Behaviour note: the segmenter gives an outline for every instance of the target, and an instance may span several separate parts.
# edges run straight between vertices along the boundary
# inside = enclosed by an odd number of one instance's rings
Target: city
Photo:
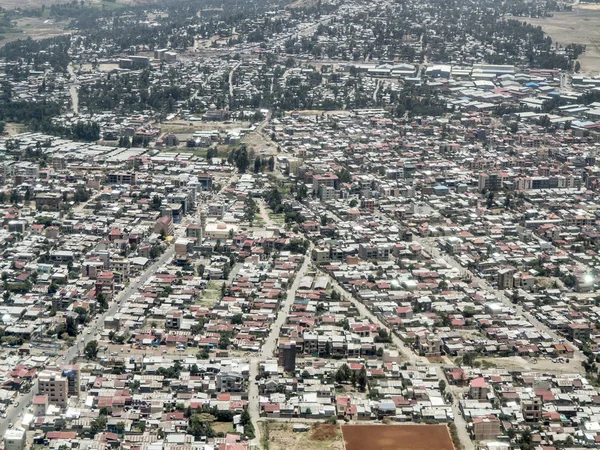
[[[1,227],[0,427],[3,449],[277,450],[289,448],[355,450],[366,448],[476,450],[596,448],[600,442],[600,158],[600,73],[594,41],[553,39],[552,21],[600,20],[597,4],[576,2],[373,1],[299,0],[290,3],[170,0],[163,4],[89,0],[3,6],[0,12],[0,201]]]

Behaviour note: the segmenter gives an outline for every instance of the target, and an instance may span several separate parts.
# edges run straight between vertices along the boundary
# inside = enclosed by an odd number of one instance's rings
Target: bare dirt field
[[[478,361],[490,363],[489,364],[493,367],[503,368],[509,370],[530,370],[545,371],[553,373],[580,373],[582,369],[579,363],[574,362],[566,363],[554,362],[550,359],[541,358],[534,358],[528,359],[518,356],[511,356],[509,357],[491,357],[478,359]]]
[[[573,12],[566,12],[554,13],[553,17],[547,18],[529,18],[523,19],[534,25],[540,25],[544,31],[552,38],[553,42],[558,43],[564,46],[573,43],[586,45],[586,50],[584,54],[580,56],[578,60],[581,65],[581,74],[597,75],[600,71],[600,5],[582,4],[573,7]]]
[[[293,432],[291,424],[285,423],[267,423],[269,436],[269,450],[343,450],[343,444],[339,427],[333,425],[323,424],[313,425],[309,431],[305,432]]]
[[[450,435],[446,425],[345,425],[342,429],[346,450],[432,450],[455,450]]]

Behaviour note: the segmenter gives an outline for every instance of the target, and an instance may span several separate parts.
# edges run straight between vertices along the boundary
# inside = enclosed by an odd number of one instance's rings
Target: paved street
[[[249,410],[256,432],[256,436],[253,442],[256,446],[260,441],[260,434],[259,421],[260,411],[258,386],[255,380],[258,373],[258,365],[260,361],[272,358],[275,350],[281,327],[285,322],[289,314],[295,298],[296,292],[300,284],[301,279],[306,274],[311,262],[310,255],[314,247],[312,242],[307,251],[304,262],[298,271],[291,286],[287,291],[287,295],[277,316],[276,320],[272,325],[268,336],[261,349],[260,353],[250,359],[249,388],[248,394],[249,402]]]
[[[103,328],[105,318],[114,315],[118,310],[121,301],[129,297],[151,277],[164,264],[174,255],[174,247],[172,244],[161,257],[144,271],[138,278],[115,297],[115,301],[112,302],[107,310],[87,325],[87,326],[77,338],[76,344],[62,351],[58,352],[58,356],[53,360],[57,365],[68,364],[74,361],[78,356],[82,355],[86,344],[90,341],[97,338],[99,333]],[[18,407],[10,406],[7,410],[7,418],[0,421],[0,435],[4,434],[8,428],[9,423],[17,424],[21,415],[26,413],[27,406],[32,400],[35,393],[37,393],[37,386],[34,386],[29,393],[19,396],[18,401]]]

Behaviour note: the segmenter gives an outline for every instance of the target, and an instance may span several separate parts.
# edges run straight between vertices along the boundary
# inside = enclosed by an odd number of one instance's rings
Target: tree
[[[487,197],[486,205],[488,209],[491,209],[493,207],[494,203],[494,193],[492,192],[490,192]]]
[[[108,307],[108,301],[106,295],[100,291],[98,291],[96,295],[96,300],[98,303],[100,309],[105,311]]]
[[[249,413],[247,408],[244,408],[244,409],[241,414],[240,420],[240,424],[244,426],[244,433],[249,439],[253,439],[255,435],[255,432],[254,427],[251,421],[251,417]]]
[[[66,318],[66,333],[70,336],[76,336],[77,334],[77,326],[75,321],[72,316],[71,318],[70,316]]]
[[[151,207],[151,209],[156,211],[160,211],[162,203],[162,201],[159,195],[155,195],[152,200]]]
[[[346,382],[350,380],[352,376],[352,371],[347,364],[342,364],[338,370],[336,372],[335,376],[336,382],[341,383]]]
[[[209,437],[214,437],[214,431],[211,424],[216,420],[215,416],[205,413],[200,413],[196,414],[192,414],[189,420],[188,427],[188,432],[196,438],[204,436]]]
[[[366,388],[367,382],[367,373],[365,367],[363,366],[359,372],[358,375],[357,380],[360,391],[364,392]]]
[[[125,423],[121,421],[122,422],[118,422],[115,427],[116,429],[117,434],[121,435],[124,433],[125,429]]]
[[[218,344],[218,348],[224,350],[228,349],[231,343],[230,333],[228,332],[223,332],[225,333],[221,333]]]
[[[248,158],[248,153],[245,146],[242,146],[237,153],[235,157],[235,164],[237,168],[240,173],[245,173],[250,163],[249,156]]]
[[[236,314],[232,317],[231,322],[231,324],[236,325],[242,325],[244,321],[243,316],[242,314]]]
[[[99,345],[97,341],[95,340],[90,340],[86,345],[84,349],[84,353],[87,358],[90,359],[96,359],[99,349]]]
[[[105,415],[100,415],[91,423],[90,428],[90,433],[93,437],[94,436],[99,433],[104,431],[106,427],[107,421],[107,419]]]
[[[385,328],[380,328],[378,332],[378,334],[375,338],[374,341],[380,343],[388,343],[392,341],[392,340],[388,332]]]
[[[521,436],[519,440],[519,448],[522,450],[531,450],[535,447],[534,446],[532,439],[531,431],[527,428],[521,435]]]
[[[446,382],[444,380],[440,380],[439,384],[438,385],[441,393],[444,394],[446,387]]]

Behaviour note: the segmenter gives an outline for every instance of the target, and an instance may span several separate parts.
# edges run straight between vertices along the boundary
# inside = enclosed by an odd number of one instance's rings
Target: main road
[[[121,302],[129,297],[151,277],[156,273],[158,269],[168,261],[174,255],[174,245],[171,245],[167,250],[132,283],[117,295],[106,311],[99,315],[96,319],[89,323],[79,336],[79,341],[74,345],[60,352],[53,362],[58,365],[61,364],[69,364],[82,354],[86,344],[92,340],[96,339],[97,335],[103,328],[104,322],[107,317],[114,315],[117,311]],[[32,387],[28,393],[19,395],[16,402],[17,406],[12,405],[8,407],[6,413],[7,417],[0,421],[0,436],[4,435],[10,424],[16,423],[25,412],[29,404],[33,400],[34,392],[37,392],[37,385]]]
[[[475,275],[472,271],[464,269],[456,260],[452,255],[442,254],[437,247],[435,238],[426,238],[414,237],[413,240],[429,253],[432,258],[436,260],[443,260],[448,266],[457,270],[462,274],[468,274],[476,285],[481,289],[491,294],[506,307],[514,310],[516,314],[523,317],[529,322],[538,330],[548,335],[558,343],[566,338],[559,335],[531,314],[523,309],[521,305],[512,303],[512,300],[506,297],[503,292],[498,290],[493,287],[485,280]],[[583,374],[583,369],[581,363],[584,358],[581,351],[573,344],[574,354],[569,366],[573,373],[578,373]]]
[[[255,438],[252,443],[259,447],[261,431],[259,427],[260,408],[258,386],[256,379],[258,372],[258,366],[261,361],[272,358],[281,328],[289,315],[292,306],[301,280],[305,275],[310,266],[311,259],[310,256],[314,247],[312,242],[307,251],[303,264],[295,275],[294,281],[288,290],[287,295],[283,303],[275,321],[271,326],[269,334],[258,354],[250,359],[248,398],[249,406],[249,411],[255,431]]]

